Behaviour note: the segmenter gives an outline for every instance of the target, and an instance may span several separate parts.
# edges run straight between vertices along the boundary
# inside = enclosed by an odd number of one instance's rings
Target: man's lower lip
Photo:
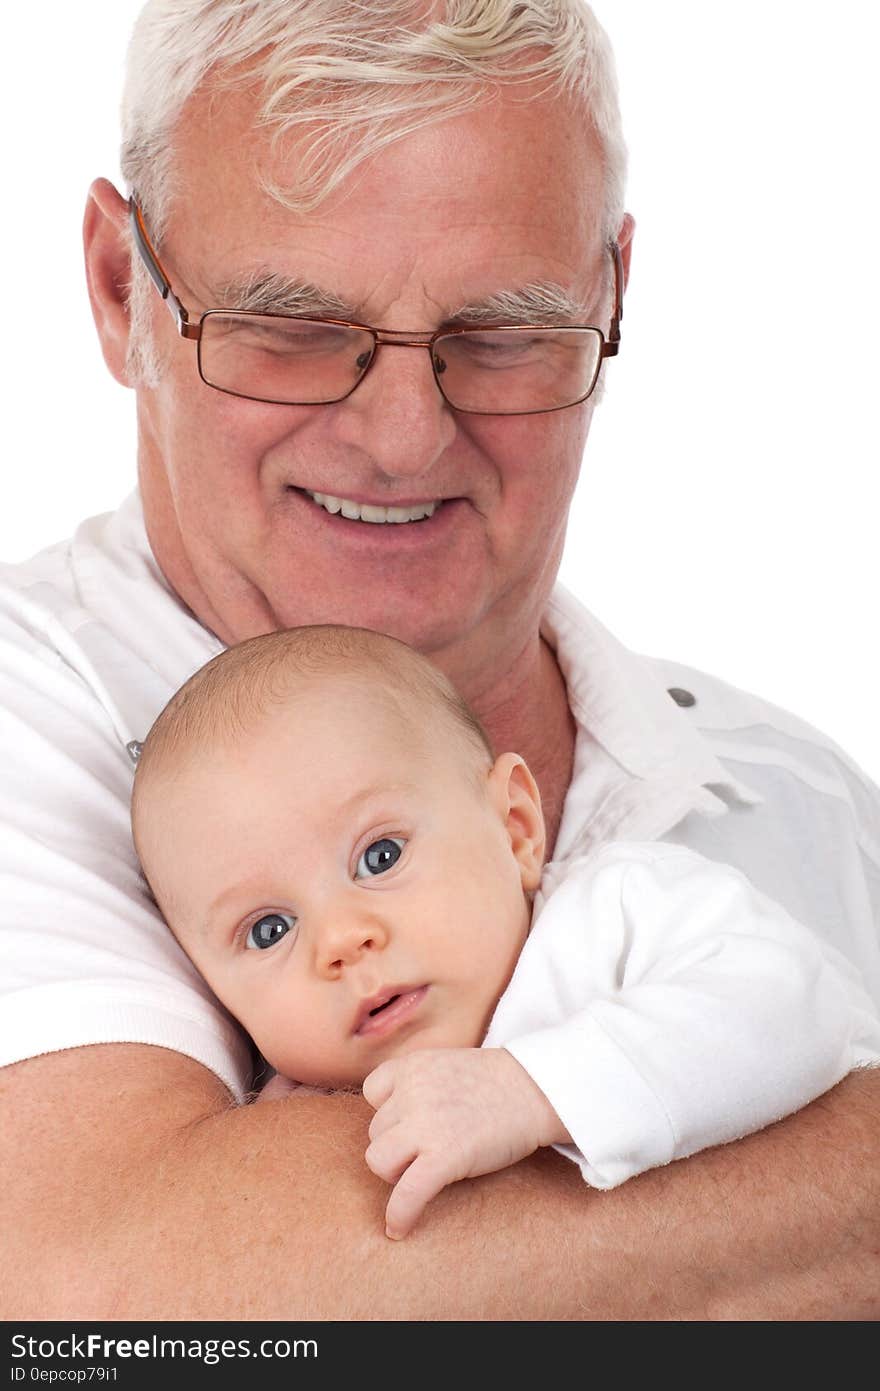
[[[369,1015],[356,1031],[357,1036],[369,1035],[374,1036],[388,1033],[406,1023],[424,1001],[429,987],[425,985],[401,995],[377,1014]]]

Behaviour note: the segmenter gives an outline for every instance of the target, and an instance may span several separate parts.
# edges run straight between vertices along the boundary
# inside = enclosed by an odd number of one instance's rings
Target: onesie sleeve
[[[880,1061],[880,1020],[851,963],[752,886],[743,874],[680,847],[656,843],[608,846],[575,866],[538,915],[511,982],[494,1014],[484,1046],[506,1046],[547,1096],[574,1141],[558,1149],[579,1164],[586,1182],[608,1189],[643,1171],[758,1130],[806,1105],[856,1068]]]

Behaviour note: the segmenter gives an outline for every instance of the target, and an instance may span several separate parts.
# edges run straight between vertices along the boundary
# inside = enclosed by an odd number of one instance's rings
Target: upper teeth
[[[312,499],[330,513],[335,514],[341,512],[345,518],[374,523],[403,523],[431,517],[440,503],[434,501],[419,503],[410,507],[385,507],[359,503],[346,499],[305,490]]]

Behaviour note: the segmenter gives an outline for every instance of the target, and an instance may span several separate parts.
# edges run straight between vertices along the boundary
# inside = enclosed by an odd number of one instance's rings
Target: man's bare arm
[[[575,1167],[549,1151],[499,1174],[452,1186],[433,1203],[428,1219],[402,1244],[385,1239],[382,1218],[388,1190],[363,1163],[370,1110],[360,1098],[309,1096],[234,1109],[221,1085],[202,1066],[169,1051],[133,1045],[102,1045],[37,1058],[0,1072],[0,1145],[6,1269],[27,1271],[26,1279],[2,1281],[2,1318],[285,1319],[863,1319],[880,1317],[880,1070],[852,1076],[824,1098],[764,1133],[647,1174],[607,1194],[587,1189]]]

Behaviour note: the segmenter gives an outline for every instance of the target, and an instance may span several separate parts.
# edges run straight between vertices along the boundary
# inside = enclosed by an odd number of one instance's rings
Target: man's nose
[[[348,967],[358,964],[366,956],[380,952],[387,946],[389,938],[389,928],[381,917],[371,910],[367,912],[347,913],[332,916],[319,928],[316,949],[316,966],[319,974],[327,978],[336,978]]]
[[[457,427],[454,415],[437,386],[427,348],[385,342],[378,345],[375,358],[364,379],[353,393],[336,407],[338,437],[366,453],[387,479],[414,479],[429,472],[454,439]]]

